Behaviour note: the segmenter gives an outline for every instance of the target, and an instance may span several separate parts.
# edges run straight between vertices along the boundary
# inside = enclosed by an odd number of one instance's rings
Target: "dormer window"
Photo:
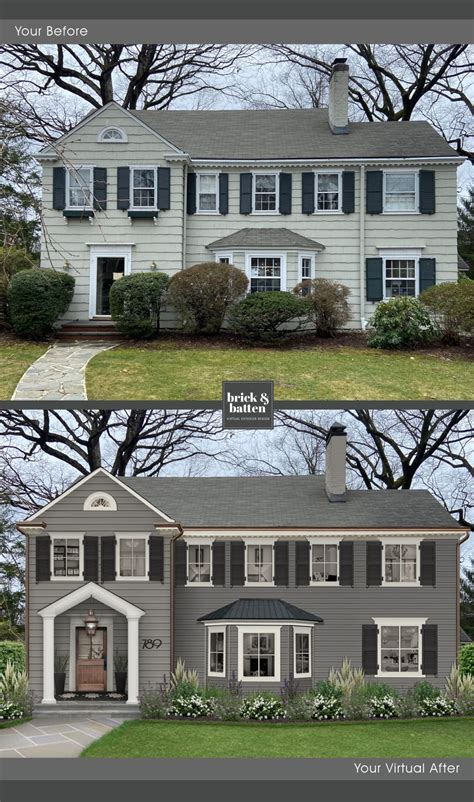
[[[126,133],[121,129],[117,127],[107,127],[100,132],[98,136],[98,142],[118,143],[127,142],[128,140]]]
[[[84,510],[91,511],[117,511],[117,505],[115,499],[110,494],[106,493],[97,492],[89,495],[84,504]]]

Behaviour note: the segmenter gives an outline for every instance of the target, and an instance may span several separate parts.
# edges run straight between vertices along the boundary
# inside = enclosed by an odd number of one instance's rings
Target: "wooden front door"
[[[76,633],[76,677],[77,691],[104,692],[107,690],[107,658],[106,647],[107,641],[105,628],[98,628],[95,634],[92,638],[87,634],[85,628],[77,628]]]

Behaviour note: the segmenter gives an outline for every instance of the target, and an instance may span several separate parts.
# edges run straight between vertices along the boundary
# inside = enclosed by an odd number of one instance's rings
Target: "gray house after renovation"
[[[247,273],[250,291],[291,290],[301,281],[322,277],[342,282],[350,288],[351,327],[363,328],[379,301],[397,296],[415,296],[434,283],[458,280],[456,185],[456,170],[463,160],[427,122],[348,122],[348,64],[337,58],[330,79],[329,108],[283,110],[161,111],[126,110],[113,102],[88,115],[80,124],[36,155],[43,168],[43,235],[41,265],[70,272],[76,283],[74,298],[63,322],[107,321],[110,316],[109,291],[113,282],[132,272],[159,270],[171,275],[198,262],[232,263]],[[178,324],[172,308],[163,313],[163,326]]]
[[[327,441],[325,476],[182,478],[116,478],[101,468],[86,476],[17,527],[27,536],[27,647],[30,682],[38,703],[56,705],[54,655],[67,656],[66,692],[115,692],[114,656],[126,658],[128,665],[128,705],[136,706],[140,691],[169,677],[179,657],[198,672],[202,685],[227,685],[231,680],[241,681],[244,692],[259,689],[278,689],[293,677],[303,689],[327,677],[328,671],[347,657],[370,678],[404,690],[423,677],[440,686],[458,654],[459,545],[468,534],[426,490],[347,490],[345,479],[346,433],[341,425],[332,426]]]

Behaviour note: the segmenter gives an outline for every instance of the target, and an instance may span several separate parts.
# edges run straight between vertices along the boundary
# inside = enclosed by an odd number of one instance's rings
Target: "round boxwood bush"
[[[183,327],[190,332],[210,334],[217,334],[222,327],[227,310],[247,291],[248,280],[244,272],[232,265],[213,262],[204,262],[185,269],[174,275],[170,282],[167,298],[182,318]]]
[[[459,666],[460,670],[463,675],[472,675],[474,678],[474,642],[473,642],[462,645],[459,654]]]
[[[314,325],[319,335],[323,337],[334,337],[339,329],[350,319],[350,307],[347,299],[350,293],[349,288],[338,282],[323,278],[318,278],[313,280],[299,283],[293,291],[297,296],[304,299],[308,317]]]
[[[14,665],[15,669],[21,671],[25,669],[25,647],[22,642],[14,641],[0,641],[0,676],[4,673],[6,666],[9,661]]]
[[[428,342],[434,338],[436,332],[427,309],[418,299],[407,297],[398,297],[379,304],[369,323],[370,328],[368,342],[371,347],[390,349],[396,349]]]
[[[271,342],[283,337],[286,332],[281,330],[280,326],[304,314],[305,309],[303,300],[290,293],[283,291],[274,291],[272,292],[256,292],[242,300],[232,308],[229,317],[229,325],[234,332],[244,338],[264,342]]]
[[[130,275],[124,276],[112,284],[109,295],[111,315],[117,326],[118,331],[126,336],[139,339],[150,337],[156,334],[159,329],[160,310],[163,294],[169,282],[168,276],[160,272],[139,272]]]
[[[420,296],[420,300],[431,312],[445,342],[457,343],[460,341],[462,334],[469,334],[474,332],[474,280],[465,278],[456,283],[447,283],[435,285],[424,291]]]
[[[73,297],[75,281],[73,277],[68,274],[50,269],[33,268],[16,273],[11,279],[7,293],[9,316],[13,328],[18,335],[28,338],[40,338],[50,334],[57,319],[67,311]]]

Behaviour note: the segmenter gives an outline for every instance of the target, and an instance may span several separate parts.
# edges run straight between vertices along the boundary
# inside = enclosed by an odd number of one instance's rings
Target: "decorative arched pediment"
[[[83,509],[86,511],[117,511],[117,504],[113,496],[105,492],[94,492],[86,498]]]

